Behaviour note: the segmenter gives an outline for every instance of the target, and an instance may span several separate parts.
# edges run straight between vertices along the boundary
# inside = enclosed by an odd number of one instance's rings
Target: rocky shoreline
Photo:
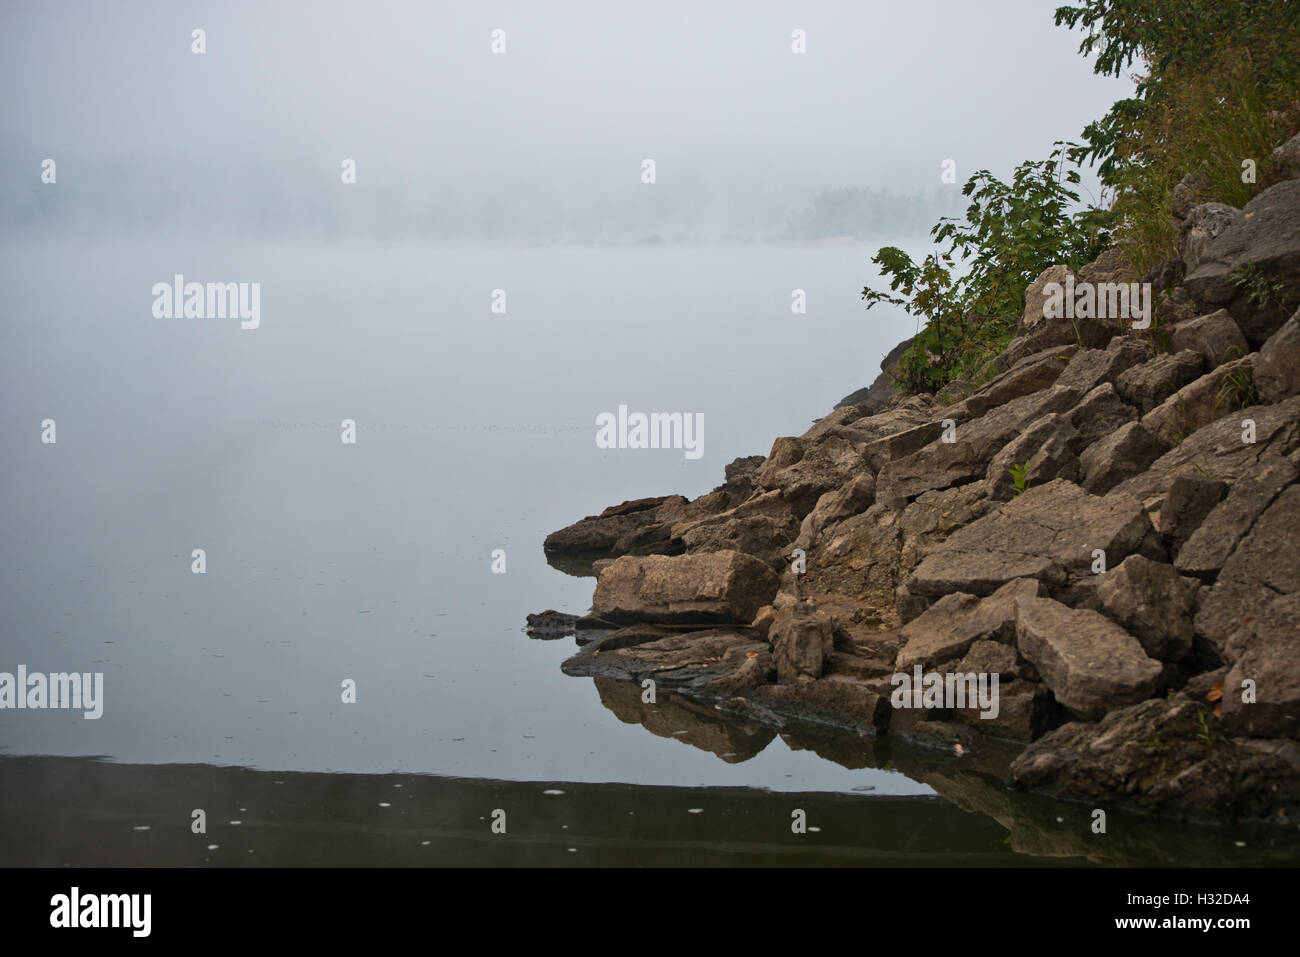
[[[938,395],[899,396],[886,370],[871,388],[854,393],[801,436],[777,438],[769,454],[733,461],[720,487],[692,501],[677,495],[621,503],[548,536],[544,549],[554,565],[598,576],[590,616],[537,616],[538,637],[577,633],[584,646],[563,664],[565,673],[647,685],[707,703],[724,716],[779,729],[803,724],[977,756],[984,749],[1006,756],[988,772],[1020,792],[1194,819],[1287,818],[1300,795],[1300,304],[1300,140],[1299,136],[1274,152],[1275,166],[1290,175],[1237,210],[1216,203],[1175,208],[1182,257],[1146,277],[1133,276],[1121,249],[1112,249],[1074,276],[1062,265],[1048,270],[1028,289],[1018,335],[997,359],[998,375],[983,384],[954,383]],[[1066,281],[1083,284],[1150,282],[1159,294],[1149,330],[1118,319],[1045,317],[1045,288]],[[922,707],[899,707],[897,674],[997,676],[997,713],[941,695]],[[1267,276],[1265,296],[1242,276]]]

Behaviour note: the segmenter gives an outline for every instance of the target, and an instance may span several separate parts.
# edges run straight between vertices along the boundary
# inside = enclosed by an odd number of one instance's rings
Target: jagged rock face
[[[1203,816],[1237,816],[1263,814],[1278,806],[1291,806],[1300,795],[1300,749],[1293,740],[1253,741],[1225,736],[1207,707],[1187,693],[1165,698],[1157,698],[1111,712],[1098,723],[1070,723],[1033,742],[1011,767],[1017,785],[1078,800],[1137,800],[1149,808],[1199,812]]]
[[[1178,661],[1191,653],[1193,640],[1192,607],[1200,582],[1179,575],[1172,565],[1152,561],[1140,555],[1133,555],[1102,577],[1097,592],[1102,611],[1121,625],[1138,640],[1147,656],[1157,660]]]
[[[1300,485],[1291,484],[1259,516],[1225,562],[1213,587],[1206,591],[1195,619],[1196,633],[1218,648],[1227,662],[1234,662],[1239,654],[1239,644],[1233,637],[1278,596],[1290,596],[1300,591],[1300,543],[1295,532],[1300,526]]]
[[[1085,718],[1098,719],[1115,707],[1145,699],[1156,693],[1163,670],[1158,662],[1147,656],[1139,642],[1107,616],[1087,609],[1072,609],[1049,598],[1021,598],[1015,602],[1015,621],[1017,644],[1022,655],[1036,667],[1058,702]]]
[[[1190,349],[1199,354],[1208,368],[1212,369],[1223,363],[1246,355],[1250,348],[1236,322],[1224,308],[1216,312],[1174,324],[1169,334],[1171,349],[1175,353]]]
[[[990,499],[1001,501],[1010,500],[1016,493],[1015,478],[1012,473],[1012,467],[1022,468],[1025,482],[1031,485],[1040,485],[1059,477],[1073,481],[1079,477],[1079,459],[1075,452],[1079,445],[1079,433],[1072,424],[1069,416],[1058,413],[1050,413],[1031,424],[994,456],[988,467],[986,483]]]
[[[753,620],[758,609],[771,601],[777,590],[779,579],[775,571],[759,560],[735,551],[719,551],[704,554],[673,556],[621,557],[601,572],[594,595],[592,611],[595,616],[616,623],[650,622],[667,624],[748,623]]]
[[[1200,376],[1203,368],[1203,362],[1198,352],[1189,349],[1175,354],[1161,354],[1124,372],[1117,380],[1116,387],[1122,398],[1138,408],[1142,414],[1149,412],[1177,390]]]
[[[833,627],[829,619],[821,615],[807,602],[799,602],[777,611],[770,627],[768,638],[772,648],[778,679],[784,681],[821,678],[825,663],[832,653],[834,642]]]
[[[1108,565],[1116,564],[1132,553],[1149,552],[1160,558],[1158,539],[1141,504],[1128,495],[1095,496],[1060,478],[1044,486],[1032,488],[994,512],[955,532],[923,560],[906,584],[911,593],[938,597],[954,590],[980,595],[991,594],[1005,583],[1018,578],[1037,578],[1055,592],[1089,576],[1096,560],[1095,550],[1103,551]]]
[[[919,664],[926,670],[966,655],[976,643],[994,641],[1013,642],[1015,638],[1015,600],[1021,597],[1038,597],[1042,592],[1042,584],[1029,578],[1007,583],[988,598],[981,599],[973,595],[957,592],[943,596],[918,617],[904,626],[899,633],[904,642],[896,660],[896,668],[904,673]]]
[[[1293,310],[1300,297],[1300,179],[1292,179],[1274,185],[1254,197],[1230,224],[1204,245],[1197,267],[1189,270],[1184,284],[1197,301],[1208,307],[1226,307],[1238,321],[1247,340],[1254,346],[1259,346],[1285,321],[1289,313],[1276,308],[1261,309],[1251,298],[1250,284],[1233,281],[1243,267],[1250,266],[1255,273],[1280,286],[1283,299]]]
[[[1229,653],[1237,659],[1224,679],[1222,713],[1224,726],[1232,733],[1249,737],[1297,736],[1300,731],[1300,593],[1269,596],[1229,639]],[[1246,687],[1253,691],[1247,702]]]
[[[1254,257],[1290,295],[1300,293],[1294,220],[1300,182],[1266,190],[1242,211],[1195,204],[1196,183],[1181,186],[1183,260],[1164,262],[1145,280],[1166,287],[1155,311],[1165,324],[1142,335],[1114,323],[1044,319],[1042,286],[1067,278],[1063,266],[1045,272],[1027,294],[1021,333],[995,361],[1000,375],[978,388],[966,384],[937,399],[921,396],[835,409],[801,436],[777,439],[769,456],[736,460],[723,486],[689,503],[679,496],[625,503],[553,535],[554,546],[646,555],[603,560],[591,621],[635,625],[597,638],[565,666],[566,672],[637,680],[650,674],[733,715],[766,721],[809,720],[871,737],[883,731],[943,749],[998,737],[1031,744],[1012,768],[1019,785],[1033,790],[1207,814],[1272,812],[1300,794],[1300,315],[1259,309],[1226,275]],[[963,707],[938,712],[890,707],[892,674],[914,669],[1000,676],[998,716]],[[1126,259],[1115,251],[1078,272],[1078,282],[1131,281]]]
[[[1268,339],[1254,358],[1253,377],[1260,399],[1265,402],[1276,403],[1300,393],[1300,310],[1297,311],[1288,322]]]
[[[1141,418],[1142,425],[1167,446],[1175,444],[1202,427],[1231,412],[1240,410],[1253,389],[1252,357],[1245,357],[1223,364],[1180,389]]]
[[[1079,459],[1083,478],[1082,486],[1093,494],[1104,495],[1125,479],[1142,472],[1168,449],[1168,443],[1151,434],[1143,424],[1131,420],[1088,447]]]
[[[1242,477],[1232,488],[1226,499],[1212,509],[1177,552],[1175,566],[1179,572],[1206,580],[1214,579],[1243,538],[1249,533],[1258,518],[1276,499],[1285,488],[1295,482],[1300,471],[1292,462],[1276,454],[1261,459],[1256,469]]]

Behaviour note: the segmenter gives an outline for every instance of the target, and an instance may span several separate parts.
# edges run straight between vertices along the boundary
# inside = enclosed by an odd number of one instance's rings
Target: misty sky
[[[202,217],[260,196],[290,205],[371,203],[371,217],[399,219],[424,202],[461,214],[565,231],[565,216],[627,218],[653,202],[680,224],[695,216],[742,230],[786,217],[819,190],[848,185],[932,191],[944,158],[956,160],[959,183],[981,166],[1003,175],[1023,159],[1045,157],[1056,138],[1074,138],[1132,84],[1096,77],[1076,51],[1080,37],[1052,24],[1053,0],[909,0],[905,2],[696,2],[676,3],[267,3],[90,2],[6,3],[0,11],[0,142],[5,192],[35,189],[41,158],[59,159],[61,184],[136,195],[136,218],[163,203],[159,190],[187,193]],[[356,159],[360,197],[338,195],[340,161]],[[638,178],[646,157],[658,163],[658,192],[647,195]],[[191,53],[191,29],[206,29],[207,53]],[[808,53],[790,52],[794,29],[806,30]],[[492,30],[505,30],[507,53],[490,53]]]

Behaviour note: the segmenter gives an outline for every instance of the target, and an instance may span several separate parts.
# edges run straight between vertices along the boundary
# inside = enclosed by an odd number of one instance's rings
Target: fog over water
[[[534,642],[521,633],[527,612],[588,610],[593,583],[549,568],[540,547],[546,533],[628,498],[709,490],[735,456],[766,454],[775,436],[800,433],[845,394],[872,381],[883,353],[916,329],[903,313],[861,308],[875,246],[890,242],[918,252],[937,212],[961,210],[960,183],[980,167],[1002,176],[1102,114],[1129,84],[1093,77],[1071,34],[1051,24],[1052,2],[509,4],[19,3],[0,8],[0,449],[0,670],[104,672],[104,717],[45,710],[0,713],[0,752],[100,756],[135,763],[195,762],[305,771],[407,771],[495,778],[843,790],[868,782],[883,794],[930,793],[898,772],[846,769],[774,740],[749,760],[730,760],[616,718],[588,682],[559,673],[572,641]],[[595,417],[623,404],[634,410],[704,414],[704,452],[597,449]],[[230,319],[157,317],[153,287],[184,280],[260,284],[258,328]],[[357,704],[340,703],[342,680],[357,681]],[[491,574],[491,551],[506,551],[507,574]],[[791,53],[792,30],[806,30],[807,54]],[[939,182],[946,158],[956,161],[958,184]],[[206,550],[206,574],[192,574],[192,549]],[[342,420],[356,421],[357,443],[340,442]],[[807,292],[807,314],[791,313],[794,289]],[[193,29],[205,30],[206,53],[191,52]],[[506,53],[492,54],[492,30],[504,30]],[[57,442],[40,441],[45,419],[57,423]],[[356,183],[342,182],[343,161],[356,161]],[[506,292],[506,312],[491,311],[494,289]],[[643,160],[655,160],[655,183],[642,182]]]

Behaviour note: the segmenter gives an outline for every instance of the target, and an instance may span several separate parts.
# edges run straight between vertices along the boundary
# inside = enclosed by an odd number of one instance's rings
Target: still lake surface
[[[948,803],[931,784],[960,773],[922,755],[823,757],[836,748],[722,724],[672,700],[663,720],[644,721],[610,705],[610,691],[559,672],[573,642],[527,639],[524,616],[545,609],[586,612],[594,582],[551,569],[540,548],[546,533],[628,498],[710,490],[736,456],[767,453],[775,436],[801,433],[841,397],[872,380],[882,354],[915,329],[905,314],[864,311],[858,294],[874,276],[868,244],[472,249],[417,245],[34,241],[4,244],[0,365],[4,468],[0,476],[0,670],[104,672],[104,716],[49,710],[0,711],[0,858],[6,863],[230,863],[189,833],[189,808],[222,803],[220,827],[252,829],[278,815],[332,834],[361,832],[340,858],[314,859],[289,829],[263,832],[261,863],[909,862],[900,835],[925,833],[914,862],[1018,863],[1083,857],[1074,845],[1016,853],[992,810]],[[704,413],[704,456],[692,461],[679,450],[599,450],[594,441],[597,414],[630,410]],[[151,287],[180,273],[190,282],[261,282],[260,328],[243,330],[236,319],[155,319]],[[537,853],[484,846],[485,818],[505,793],[545,836]],[[791,797],[840,824],[788,847]],[[588,811],[566,819],[549,790],[586,797]],[[1208,831],[1206,847],[1231,857],[1228,835]],[[383,790],[424,797],[416,807],[374,796]],[[642,810],[646,833],[610,823]],[[807,314],[791,313],[792,290],[806,290]],[[356,444],[340,441],[342,419],[356,421]],[[191,573],[192,550],[206,551],[206,573]],[[56,421],[57,443],[41,443],[44,419]],[[492,573],[492,550],[505,550],[506,574]],[[506,313],[490,311],[495,289],[506,291]],[[355,681],[356,703],[341,702],[344,680]],[[261,809],[241,796],[266,791]]]

